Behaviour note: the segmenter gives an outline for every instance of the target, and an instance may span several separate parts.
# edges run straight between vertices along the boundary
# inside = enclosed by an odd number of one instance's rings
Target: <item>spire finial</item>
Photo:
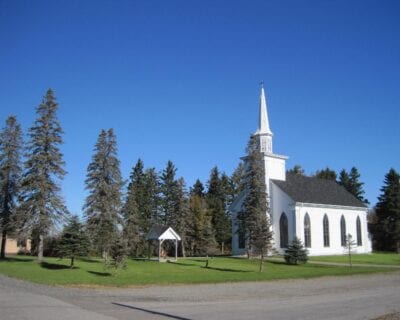
[[[263,79],[260,83],[260,86],[263,90],[264,86],[264,83]]]

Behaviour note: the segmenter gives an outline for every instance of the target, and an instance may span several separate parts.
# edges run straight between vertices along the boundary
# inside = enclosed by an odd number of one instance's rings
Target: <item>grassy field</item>
[[[69,269],[69,259],[61,260],[54,258],[47,258],[43,264],[39,265],[33,257],[17,256],[0,261],[0,273],[13,277],[39,283],[54,285],[112,286],[131,286],[154,285],[233,282],[240,281],[261,281],[277,279],[311,278],[313,277],[347,275],[390,271],[386,268],[358,267],[351,268],[347,267],[321,266],[308,264],[296,266],[291,266],[278,262],[266,262],[264,272],[258,273],[258,261],[236,258],[214,258],[210,260],[209,268],[204,268],[205,264],[204,259],[189,258],[179,259],[177,263],[159,263],[155,261],[137,260],[129,260],[126,269],[118,271],[114,276],[104,269],[101,260],[95,259],[81,259],[76,261],[76,268]]]
[[[369,254],[352,254],[352,262],[355,263],[367,264],[394,265],[400,265],[400,254],[390,253],[373,253]],[[338,256],[316,256],[310,257],[310,261],[338,262],[341,263],[348,263],[348,255],[340,255]]]

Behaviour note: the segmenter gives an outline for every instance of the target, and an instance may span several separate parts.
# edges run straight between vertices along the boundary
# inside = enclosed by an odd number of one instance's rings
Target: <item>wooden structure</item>
[[[146,236],[146,240],[148,241],[150,246],[150,241],[155,240],[157,240],[158,244],[158,261],[163,261],[162,257],[162,245],[164,241],[169,240],[173,241],[175,246],[175,261],[177,260],[178,250],[178,241],[181,241],[181,238],[171,227],[159,225],[154,225],[150,230]]]

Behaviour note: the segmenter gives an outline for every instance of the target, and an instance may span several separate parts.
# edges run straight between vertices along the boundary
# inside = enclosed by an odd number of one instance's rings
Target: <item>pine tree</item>
[[[214,167],[211,171],[210,178],[208,184],[208,189],[206,197],[207,204],[210,213],[212,225],[215,231],[215,237],[216,241],[220,244],[221,248],[221,253],[225,252],[224,251],[224,247],[225,243],[230,241],[231,235],[231,225],[226,205],[226,190],[224,184],[221,180],[219,171],[217,167]]]
[[[317,178],[331,180],[336,181],[337,177],[337,175],[335,171],[330,169],[331,168],[327,167],[325,169],[318,171],[317,171],[315,175]]]
[[[230,178],[230,186],[231,184],[230,192],[231,192],[230,196],[232,200],[231,202],[244,190],[245,186],[245,171],[244,164],[241,160],[237,167],[232,174]]]
[[[88,254],[90,242],[88,237],[84,229],[77,216],[72,216],[68,224],[64,228],[61,236],[59,240],[57,248],[58,254],[62,257],[67,257],[71,259],[70,266],[72,269],[74,266],[74,262],[76,257],[82,256],[86,256]]]
[[[358,199],[366,204],[370,204],[368,200],[364,198],[364,193],[363,186],[365,184],[359,181],[360,175],[356,167],[352,167],[350,171],[349,178],[349,187],[348,191],[354,195]]]
[[[204,190],[203,186],[199,180],[197,180],[194,185],[191,189],[190,198],[189,211],[190,209],[190,217],[191,226],[190,230],[191,250],[192,254],[202,256],[207,254],[210,250],[215,247],[216,241],[215,243],[214,233],[211,222],[211,218],[208,214],[208,209],[207,204],[205,198]]]
[[[257,142],[255,136],[251,136],[247,149],[247,167],[245,179],[246,183],[246,194],[241,211],[238,216],[239,224],[239,232],[245,232],[249,254],[258,254],[261,256],[260,263],[260,272],[263,268],[263,259],[267,254],[271,247],[272,237],[272,233],[270,225],[268,199],[265,182],[265,175],[263,163],[263,154],[259,151]]]
[[[170,226],[175,227],[177,223],[176,218],[177,218],[176,207],[178,187],[177,181],[175,177],[177,170],[172,161],[169,160],[166,167],[163,171],[160,178],[161,182],[161,186],[162,196],[161,200],[162,218],[162,224]]]
[[[143,222],[145,232],[147,233],[151,227],[156,224],[160,224],[164,223],[164,216],[161,215],[160,205],[162,202],[160,195],[160,190],[161,188],[159,179],[155,168],[150,168],[145,170],[145,180],[143,204],[143,207],[139,207],[142,213],[142,224]]]
[[[115,275],[119,269],[123,269],[126,268],[126,264],[127,252],[128,251],[127,246],[126,240],[123,237],[123,236],[117,233],[113,238],[110,244],[109,251],[110,259],[104,261],[104,263],[105,267],[112,270],[112,274]]]
[[[189,208],[189,201],[186,190],[184,178],[180,178],[177,182],[177,200],[175,205],[176,207],[174,211],[176,212],[176,230],[181,238],[181,253],[184,258],[186,256],[186,252],[188,241],[187,241],[190,236],[190,231],[193,224],[190,213]]]
[[[295,165],[293,168],[288,170],[287,172],[290,174],[294,174],[302,176],[306,175],[305,174],[304,169],[299,165]]]
[[[382,194],[378,197],[378,202],[375,209],[376,223],[372,226],[371,231],[373,235],[374,242],[377,250],[388,251],[396,251],[400,254],[400,175],[392,168],[385,176],[384,185],[381,189]]]
[[[94,153],[92,160],[87,169],[86,188],[89,192],[84,205],[84,212],[86,219],[89,234],[93,245],[100,250],[106,260],[114,237],[116,236],[118,224],[121,222],[120,212],[121,208],[121,189],[123,185],[120,170],[120,162],[117,156],[117,149],[116,138],[112,129],[109,129],[107,133],[104,129],[101,131],[94,149]]]
[[[296,265],[300,263],[306,263],[308,260],[308,253],[307,249],[304,248],[304,246],[299,238],[295,237],[291,243],[285,251],[284,257],[285,261],[289,264],[294,264]]]
[[[17,121],[15,116],[11,116],[6,119],[6,125],[0,134],[0,228],[2,235],[0,258],[5,258],[5,251],[7,236],[7,234],[15,229],[16,220],[15,215],[17,207],[17,200],[20,190],[20,182],[22,170],[21,167],[21,156],[23,144],[21,128]]]
[[[53,91],[49,88],[42,102],[36,109],[38,117],[34,124],[29,131],[29,136],[30,140],[28,144],[25,165],[21,189],[21,201],[20,212],[22,212],[24,225],[35,231],[38,236],[38,261],[42,263],[43,257],[43,238],[55,224],[61,223],[69,213],[60,194],[61,189],[58,183],[62,180],[66,173],[63,168],[65,164],[62,158],[60,147],[62,143],[62,130],[56,114],[58,108]]]
[[[339,174],[339,177],[338,184],[342,186],[348,191],[350,192],[350,179],[349,175],[345,169],[342,169]]]
[[[191,194],[193,195],[197,195],[201,197],[204,197],[204,187],[200,180],[198,179],[197,179],[194,184],[190,191]]]

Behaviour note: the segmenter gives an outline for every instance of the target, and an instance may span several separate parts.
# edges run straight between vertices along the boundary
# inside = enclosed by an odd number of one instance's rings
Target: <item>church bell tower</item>
[[[264,86],[261,82],[261,88],[259,106],[259,125],[257,131],[253,134],[257,139],[260,149],[264,156],[265,174],[267,190],[269,189],[269,183],[270,179],[282,180],[286,180],[286,161],[288,158],[287,156],[279,155],[273,153],[273,134],[270,128]]]

